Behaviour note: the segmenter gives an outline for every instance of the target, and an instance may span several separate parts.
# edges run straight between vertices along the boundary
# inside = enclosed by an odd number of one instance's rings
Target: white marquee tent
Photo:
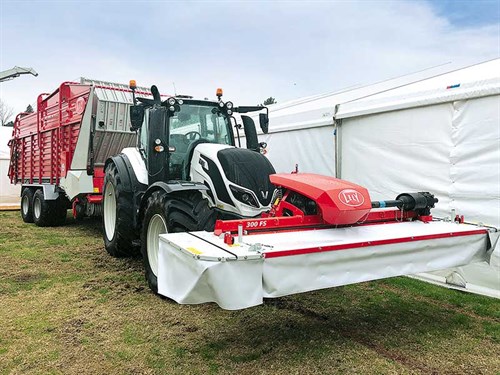
[[[7,175],[9,166],[10,154],[10,150],[7,144],[11,137],[12,133],[12,127],[4,127],[0,126],[0,210],[5,209],[18,209],[20,200],[20,186],[11,185]]]
[[[274,133],[259,136],[269,147],[269,157],[278,172],[290,172],[298,162],[300,171],[335,175],[367,187],[373,199],[393,199],[397,194],[407,191],[431,191],[441,200],[433,213],[441,217],[462,213],[466,220],[500,227],[500,58],[469,67],[439,74],[429,71],[361,88],[274,106],[271,116],[270,128]],[[500,248],[496,248],[489,264],[483,263],[423,276],[429,280],[500,298]]]

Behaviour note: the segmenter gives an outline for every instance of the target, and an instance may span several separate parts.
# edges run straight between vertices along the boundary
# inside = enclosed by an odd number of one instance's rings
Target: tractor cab
[[[216,102],[212,102],[173,98],[167,100],[174,104],[167,103],[167,106],[156,106],[146,109],[144,119],[139,130],[139,148],[148,165],[149,175],[159,181],[176,180],[189,180],[189,167],[194,148],[201,143],[211,143],[234,146],[235,142],[229,117],[225,111],[220,110]]]
[[[170,97],[162,102],[157,88],[152,86],[153,99],[135,98],[134,92],[134,104],[130,110],[132,129],[138,131],[139,135],[138,147],[147,165],[150,184],[159,181],[190,181],[190,166],[194,150],[199,144],[208,143],[231,146],[236,146],[233,130],[233,125],[237,132],[238,143],[240,146],[239,133],[241,127],[233,116],[234,112],[249,112],[266,110],[266,113],[259,117],[261,128],[267,133],[268,116],[266,107],[246,107],[234,108],[232,101],[225,102],[221,101],[222,89],[217,91],[218,101],[196,100],[186,96]],[[249,116],[241,116],[244,124],[244,130],[247,141],[247,148],[259,152],[264,144],[259,144],[257,140],[257,134],[254,122]],[[131,81],[130,88],[135,91],[135,82]]]

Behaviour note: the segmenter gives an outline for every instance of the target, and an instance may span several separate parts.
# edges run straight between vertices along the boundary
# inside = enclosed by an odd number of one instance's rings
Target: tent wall
[[[10,150],[7,144],[8,144],[12,134],[12,128],[8,127],[0,127],[0,210],[7,209],[18,209],[20,201],[20,186],[11,185],[7,175],[9,166]]]
[[[406,191],[429,191],[435,193],[440,201],[432,212],[436,216],[450,216],[453,210],[458,214],[463,214],[468,221],[500,227],[500,95],[492,95],[426,106],[364,115],[342,119],[338,134],[339,150],[339,177],[358,183],[368,188],[373,198],[394,198],[396,194]],[[500,273],[498,268],[482,264],[478,264],[424,276],[434,281],[439,280],[460,285],[484,294],[500,297]],[[496,248],[492,257],[499,257],[500,248]]]
[[[359,117],[343,119],[339,133],[340,177],[361,184],[369,189],[374,199],[389,198],[403,190],[432,191],[439,199],[439,203],[433,212],[437,216],[449,216],[452,209],[465,216],[468,220],[500,227],[500,96],[492,96],[468,100]]]
[[[431,107],[419,108],[342,120],[342,124],[339,128],[339,160],[337,177],[357,183],[368,188],[372,199],[394,199],[396,195],[406,190],[417,191],[431,191],[439,198],[439,215],[450,214],[449,182],[449,154],[451,145],[451,122],[453,115],[453,104],[445,104]]]
[[[335,158],[334,135],[334,129],[333,125],[320,127],[267,134],[260,134],[259,141],[268,143],[267,154],[266,154],[278,173],[289,173],[294,170],[297,163],[300,172],[318,173],[333,176],[335,173]]]
[[[392,199],[404,191],[431,191],[439,197],[439,203],[433,212],[435,216],[450,216],[453,209],[470,220],[500,227],[500,74],[500,58],[460,69],[452,69],[446,66],[376,84],[270,106],[270,135],[259,135],[259,139],[268,143],[269,158],[279,172],[290,172],[298,162],[300,171],[338,176],[366,186],[374,199]],[[460,283],[465,280],[469,290],[500,297],[500,245],[491,256],[490,264],[468,266],[457,270],[449,270],[427,276],[433,281]],[[339,125],[335,137],[333,115]]]
[[[20,186],[11,185],[9,180],[7,176],[9,165],[9,159],[0,159],[0,210],[11,209],[18,209],[20,202]]]

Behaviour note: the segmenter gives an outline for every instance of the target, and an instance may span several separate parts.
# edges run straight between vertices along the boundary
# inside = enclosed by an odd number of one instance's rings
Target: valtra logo
[[[364,202],[364,197],[362,194],[357,191],[353,189],[343,189],[338,195],[339,200],[346,206],[355,207],[361,206]]]

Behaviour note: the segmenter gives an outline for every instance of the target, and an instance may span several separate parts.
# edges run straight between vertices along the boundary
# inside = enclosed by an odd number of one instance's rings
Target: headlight
[[[235,198],[239,201],[247,205],[249,205],[258,208],[259,206],[257,202],[252,193],[232,185],[228,185]]]
[[[170,111],[174,112],[175,110],[175,108],[172,104],[169,108]]]
[[[219,102],[219,107],[222,107],[220,108],[224,107],[224,103],[223,102]]]
[[[183,100],[182,99],[178,99],[178,104],[181,105],[183,104]]]
[[[175,102],[175,98],[172,97],[168,99],[168,104],[171,106],[175,105],[176,101]]]
[[[228,108],[227,113],[228,115],[232,115],[233,111],[229,109]]]
[[[233,103],[229,101],[227,103],[226,101],[226,105],[225,103],[227,109],[232,109],[233,107]]]

